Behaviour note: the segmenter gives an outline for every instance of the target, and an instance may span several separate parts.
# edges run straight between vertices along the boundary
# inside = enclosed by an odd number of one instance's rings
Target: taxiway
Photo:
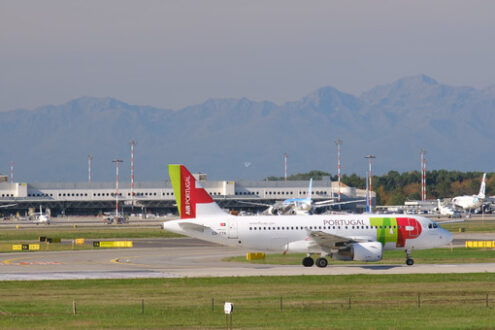
[[[0,255],[0,280],[48,280],[53,279],[156,278],[191,277],[265,276],[318,275],[369,274],[451,273],[495,272],[495,263],[465,264],[415,264],[414,266],[374,264],[333,265],[326,268],[306,268],[299,265],[278,265],[238,263],[221,261],[225,257],[242,255],[249,251],[241,249],[229,248],[189,238],[174,238],[172,239],[158,239],[136,240],[133,249],[108,249],[48,252],[34,252],[8,253]],[[459,234],[456,239],[460,244],[464,238],[471,239],[465,234]],[[493,234],[483,234],[483,238],[493,237]]]

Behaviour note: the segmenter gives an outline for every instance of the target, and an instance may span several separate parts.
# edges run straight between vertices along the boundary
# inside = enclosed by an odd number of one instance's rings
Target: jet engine
[[[364,242],[362,243],[355,243],[345,248],[339,250],[337,253],[333,253],[332,257],[339,260],[344,260],[365,261],[372,262],[381,260],[383,255],[383,245],[379,242]]]
[[[302,240],[298,241],[290,242],[284,245],[284,252],[287,253],[307,253],[313,245],[311,241],[309,240]]]

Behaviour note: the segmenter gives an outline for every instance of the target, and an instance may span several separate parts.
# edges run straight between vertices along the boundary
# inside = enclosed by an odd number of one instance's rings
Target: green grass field
[[[490,221],[476,220],[467,220],[463,222],[441,224],[441,227],[446,229],[454,233],[460,232],[460,229],[464,229],[465,232],[495,232],[495,221],[491,220]]]
[[[48,228],[46,227],[38,229],[26,228],[28,229],[6,229],[0,231],[0,242],[3,241],[11,242],[16,241],[37,241],[40,236],[44,236],[53,238],[70,239],[84,238],[87,239],[104,239],[127,238],[146,238],[169,237],[179,237],[179,235],[156,228],[137,228],[115,227],[110,226],[106,227],[85,227],[69,228]]]
[[[122,239],[151,238],[180,237],[180,235],[162,230],[159,228],[141,228],[111,227],[81,227],[79,228],[67,228],[17,229],[8,229],[0,231],[0,253],[8,252],[12,252],[12,244],[31,243],[38,243],[40,235],[51,238],[60,238],[64,240],[72,240],[80,238],[95,240],[93,239]],[[60,244],[56,243],[52,244],[40,243],[40,251],[47,251],[77,250],[86,249],[93,249],[92,245],[88,243],[84,245]]]
[[[221,328],[225,326],[223,303],[228,300],[234,304],[233,324],[235,328],[442,328],[491,328],[495,322],[495,274],[432,274],[428,275],[378,275],[269,277],[178,279],[38,281],[28,282],[0,282],[0,328]],[[73,300],[77,307],[77,315],[73,315]],[[144,299],[144,314],[141,306]]]
[[[494,262],[495,258],[495,249],[463,248],[456,248],[452,249],[446,248],[437,248],[439,249],[418,250],[413,252],[412,256],[416,264],[440,264],[463,263],[473,263]],[[263,264],[300,265],[305,254],[300,253],[286,255],[278,254],[267,254],[265,259],[259,260],[252,260],[248,261],[245,256],[231,257],[223,259],[227,261]],[[405,255],[404,251],[384,251],[383,259],[378,262],[374,262],[369,264],[405,264]],[[366,262],[352,261],[340,261],[327,258],[329,265],[342,264],[362,264]],[[316,255],[312,257],[318,257]]]

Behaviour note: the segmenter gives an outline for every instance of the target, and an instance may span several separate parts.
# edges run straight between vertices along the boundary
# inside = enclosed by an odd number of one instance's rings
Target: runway
[[[312,267],[308,268],[297,265],[266,265],[226,262],[221,261],[224,257],[243,255],[248,251],[241,249],[229,248],[189,238],[176,238],[172,239],[135,240],[135,249],[108,249],[50,252],[26,252],[1,254],[0,259],[0,280],[38,280],[95,279],[152,278],[213,277],[248,276],[328,275],[361,274],[400,274],[423,273],[454,273],[495,272],[495,263],[465,264],[417,264],[413,266],[376,264],[348,265],[340,265],[323,268]],[[460,241],[467,235],[460,234],[456,239]],[[493,237],[493,234],[482,234],[483,237]]]

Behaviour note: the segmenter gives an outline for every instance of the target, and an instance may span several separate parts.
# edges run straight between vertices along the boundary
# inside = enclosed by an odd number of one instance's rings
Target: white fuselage
[[[479,207],[483,204],[484,199],[479,197],[478,195],[474,195],[470,196],[459,196],[452,199],[452,204],[465,210],[470,210],[475,209]]]
[[[356,241],[381,242],[384,249],[399,249],[403,250],[426,249],[442,246],[451,242],[452,237],[451,233],[440,227],[430,219],[418,216],[396,216],[374,214],[312,215],[290,216],[256,216],[236,217],[230,215],[168,221],[162,224],[163,229],[208,241],[230,246],[236,246],[261,251],[287,252],[330,253],[316,244],[310,244],[308,239],[309,233],[316,231]],[[405,221],[410,221],[411,225],[404,225]],[[402,226],[397,225],[402,222]]]

